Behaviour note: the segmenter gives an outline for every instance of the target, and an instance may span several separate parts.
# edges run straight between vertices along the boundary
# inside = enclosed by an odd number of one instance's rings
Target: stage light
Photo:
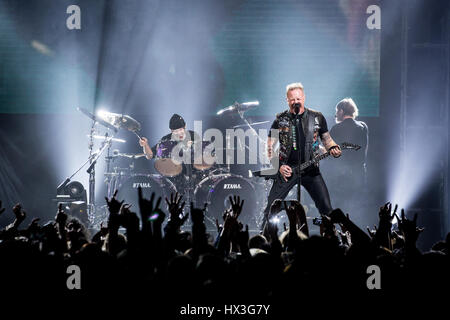
[[[68,193],[71,197],[72,198],[79,200],[82,200],[86,198],[86,192],[83,186],[80,182],[76,181],[72,181],[67,185],[66,189]]]
[[[270,222],[273,224],[277,224],[281,221],[280,220],[278,217],[274,217],[270,219]]]
[[[102,109],[99,109],[96,113],[97,116],[104,120],[105,120],[105,119],[107,112],[104,108],[100,108]]]
[[[82,183],[78,181],[73,181],[69,182],[68,179],[58,187],[57,191],[57,195],[55,200],[58,204],[62,204],[65,211],[68,215],[79,218],[87,227],[89,224],[87,205],[87,196],[86,191]]]

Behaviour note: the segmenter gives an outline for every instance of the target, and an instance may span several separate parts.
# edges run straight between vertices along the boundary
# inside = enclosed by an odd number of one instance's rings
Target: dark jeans
[[[329,193],[321,174],[319,173],[314,175],[306,175],[302,176],[301,181],[302,186],[307,190],[314,202],[320,214],[324,215],[329,214],[332,210]],[[262,225],[262,229],[267,221],[268,221],[270,208],[274,200],[279,199],[283,200],[287,196],[289,192],[297,183],[297,179],[292,179],[287,182],[278,174],[278,178],[274,182],[268,196],[268,203],[264,211],[264,220]]]

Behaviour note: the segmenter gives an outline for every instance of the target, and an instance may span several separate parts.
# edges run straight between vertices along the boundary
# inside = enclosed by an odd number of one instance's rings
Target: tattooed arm
[[[321,140],[327,151],[330,151],[330,154],[334,156],[335,157],[339,157],[341,154],[341,150],[339,146],[335,142],[332,138],[328,131],[326,132],[321,135]]]
[[[327,150],[328,152],[330,149],[330,148],[337,145],[329,133],[330,132],[326,132],[321,135],[321,140],[323,144]]]

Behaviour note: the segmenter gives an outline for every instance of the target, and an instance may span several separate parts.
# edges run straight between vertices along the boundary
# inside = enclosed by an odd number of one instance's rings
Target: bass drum
[[[133,206],[129,209],[139,215],[138,186],[142,187],[143,196],[149,200],[153,191],[155,194],[155,204],[159,196],[162,198],[160,207],[164,209],[165,197],[170,198],[170,194],[176,192],[176,188],[172,182],[166,178],[158,175],[134,174],[128,177],[122,177],[118,185],[118,192],[117,199],[120,201],[124,200],[127,203]]]
[[[207,210],[207,219],[213,222],[215,229],[215,219],[219,219],[219,223],[223,223],[223,218],[222,216],[225,210],[230,208],[231,206],[229,199],[230,196],[240,196],[241,200],[245,200],[243,209],[238,219],[241,223],[248,225],[250,229],[256,228],[256,220],[258,209],[258,204],[253,184],[248,180],[241,176],[230,174],[218,174],[206,178],[201,181],[194,190],[194,195],[197,207],[203,207],[205,201],[208,205]]]

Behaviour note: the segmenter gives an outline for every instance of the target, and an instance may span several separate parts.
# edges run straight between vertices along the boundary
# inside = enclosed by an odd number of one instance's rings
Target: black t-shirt
[[[302,122],[304,113],[300,114],[302,115],[298,115],[290,114],[294,124],[293,128],[295,133],[294,144],[297,147],[292,149],[287,162],[288,166],[293,166],[298,165],[299,161],[299,155],[300,157],[300,163],[303,163],[305,158],[305,152],[304,148],[306,140],[305,135],[303,128]]]
[[[355,120],[350,118],[348,118],[333,126],[330,131],[330,134],[336,143],[341,144],[344,142],[356,144],[361,146],[361,150],[354,152],[348,152],[340,163],[341,167],[347,166],[353,168],[361,168],[365,165],[367,153],[368,145],[368,127],[364,122]]]
[[[171,144],[176,145],[179,141],[172,140],[172,133],[169,133],[161,138],[158,143],[151,147],[152,152],[154,156],[155,157],[164,156],[160,154],[158,152],[158,145],[165,144]],[[183,142],[187,143],[187,141],[201,141],[201,139],[199,135],[193,131],[191,130],[186,130],[187,133],[185,138]]]

